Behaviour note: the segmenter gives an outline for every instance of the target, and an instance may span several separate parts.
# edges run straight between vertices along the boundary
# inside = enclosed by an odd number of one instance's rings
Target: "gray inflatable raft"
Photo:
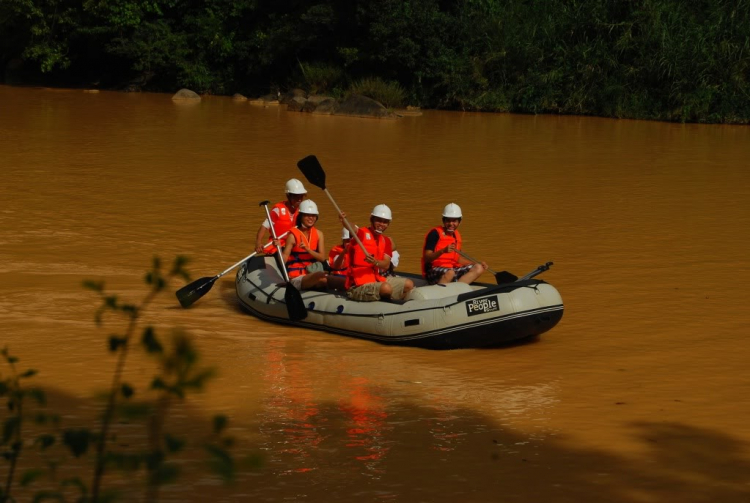
[[[539,335],[553,328],[562,319],[563,307],[561,296],[553,286],[541,280],[527,279],[501,285],[452,283],[447,285],[428,285],[419,275],[399,274],[414,280],[416,287],[406,301],[357,302],[348,299],[343,292],[309,290],[300,292],[309,313],[303,321],[290,321],[285,301],[285,283],[274,257],[254,257],[241,265],[236,277],[236,291],[242,308],[263,320],[319,330],[376,341],[380,343],[434,349],[449,349],[493,347],[517,340]]]

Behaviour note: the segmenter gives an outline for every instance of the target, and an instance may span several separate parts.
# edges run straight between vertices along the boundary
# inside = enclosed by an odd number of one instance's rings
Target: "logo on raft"
[[[499,303],[497,295],[470,300],[465,302],[466,310],[468,316],[472,316],[497,311],[499,311]]]

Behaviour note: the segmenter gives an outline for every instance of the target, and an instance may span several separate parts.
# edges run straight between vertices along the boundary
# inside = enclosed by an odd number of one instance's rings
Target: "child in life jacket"
[[[351,239],[349,231],[344,227],[342,230],[342,242],[331,249],[329,253],[328,262],[329,269],[328,284],[328,288],[342,291],[346,290],[345,285],[348,267],[349,263],[348,258],[348,249]]]

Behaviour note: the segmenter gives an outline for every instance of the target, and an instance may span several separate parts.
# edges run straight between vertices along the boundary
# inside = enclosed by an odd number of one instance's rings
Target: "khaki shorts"
[[[380,300],[380,292],[381,282],[374,282],[351,288],[347,291],[347,297],[352,300],[366,302],[376,301]],[[406,278],[390,276],[385,280],[391,286],[393,291],[392,296],[393,300],[402,300],[404,296],[404,289]]]

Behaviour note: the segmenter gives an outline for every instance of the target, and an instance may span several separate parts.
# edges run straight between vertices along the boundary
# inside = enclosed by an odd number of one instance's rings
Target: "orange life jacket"
[[[290,278],[301,276],[307,274],[306,267],[317,260],[300,246],[303,242],[307,244],[308,248],[317,252],[318,244],[318,233],[316,227],[310,229],[310,236],[309,240],[299,228],[292,228],[290,232],[295,238],[295,244],[291,251],[286,263],[287,270]]]
[[[348,249],[349,243],[346,248],[343,244],[338,244],[332,248],[329,254],[328,263],[331,269],[331,274],[335,276],[346,277],[349,263]],[[334,264],[337,257],[342,254],[344,255],[340,268],[334,268]]]
[[[458,252],[446,253],[440,255],[429,264],[425,262],[424,254],[427,244],[427,239],[429,235],[433,230],[438,232],[439,239],[433,251],[437,251],[444,248],[452,243],[456,243],[456,250],[460,250],[462,241],[461,236],[458,230],[454,231],[454,235],[449,235],[443,226],[439,226],[430,230],[425,236],[421,261],[423,277],[426,277],[427,270],[433,267],[437,267],[452,268],[460,265]]]
[[[386,243],[384,254],[387,254],[391,258],[393,254],[393,245],[392,241],[390,237],[384,236]],[[393,272],[393,264],[391,264],[388,270],[380,270],[380,274],[383,276],[387,276]]]
[[[287,201],[281,201],[273,206],[270,211],[271,219],[270,224],[273,225],[273,228],[277,236],[291,230],[295,225],[298,214],[298,211],[291,212]],[[268,255],[276,254],[277,250],[275,246],[272,245],[267,248],[265,248],[264,253]],[[280,243],[282,250],[286,242],[286,237],[280,239]],[[273,233],[269,232],[271,237],[268,241],[272,241]],[[273,212],[274,208],[278,210],[278,212]]]
[[[347,289],[352,287],[374,282],[381,282],[385,281],[385,277],[383,277],[377,267],[369,263],[365,260],[366,256],[359,245],[355,243],[351,243],[348,250],[349,260],[349,266],[346,284]],[[373,229],[360,227],[357,232],[357,235],[367,251],[371,255],[378,260],[382,260],[390,240],[384,236],[373,231]]]

